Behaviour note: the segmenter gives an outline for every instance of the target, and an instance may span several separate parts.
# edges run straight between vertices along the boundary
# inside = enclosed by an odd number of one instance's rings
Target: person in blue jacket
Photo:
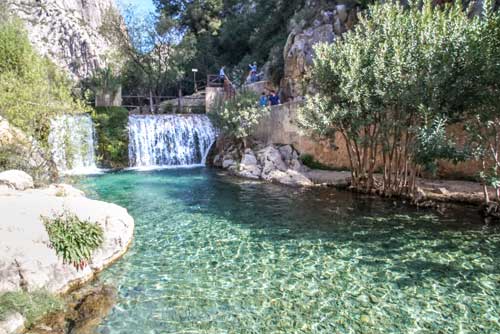
[[[269,100],[268,102],[268,97],[267,97],[265,92],[262,92],[262,94],[260,98],[259,103],[262,108],[266,108],[264,107],[268,106]]]
[[[281,103],[279,97],[274,90],[272,92],[271,90],[271,95],[269,97],[269,103],[271,106],[278,105]]]

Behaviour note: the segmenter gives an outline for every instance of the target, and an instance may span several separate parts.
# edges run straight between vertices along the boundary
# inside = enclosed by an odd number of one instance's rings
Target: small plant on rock
[[[78,270],[82,270],[86,266],[91,258],[93,251],[103,244],[103,230],[98,224],[87,221],[83,221],[73,214],[66,211],[61,214],[53,217],[41,217],[49,236],[51,248],[55,249],[57,255],[63,258],[64,263],[69,264],[73,264]]]

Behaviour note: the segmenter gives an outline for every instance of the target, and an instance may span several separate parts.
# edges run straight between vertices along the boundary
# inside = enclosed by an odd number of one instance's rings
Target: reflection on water
[[[474,211],[453,207],[439,215],[431,211],[420,211],[388,201],[323,188],[302,190],[218,176],[215,172],[203,169],[135,173],[131,172],[110,174],[86,179],[82,184],[100,198],[127,207],[136,220],[135,244],[124,258],[102,274],[102,281],[118,288],[118,303],[98,329],[98,333],[449,333],[499,333],[500,296],[496,293],[500,283],[500,229],[483,226]]]

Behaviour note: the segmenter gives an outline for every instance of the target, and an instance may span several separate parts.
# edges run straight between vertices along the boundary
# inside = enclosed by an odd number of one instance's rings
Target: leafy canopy
[[[251,90],[246,90],[238,93],[234,98],[218,101],[213,112],[208,114],[216,127],[221,130],[224,135],[232,136],[238,139],[246,139],[251,133],[251,132],[261,119],[263,117],[269,113],[269,107],[261,107],[259,104],[259,96]]]
[[[423,6],[412,5],[405,7],[397,3],[374,4],[364,13],[355,29],[347,33],[336,43],[330,45],[322,44],[317,47],[313,74],[318,93],[307,97],[306,107],[300,113],[300,122],[302,126],[322,136],[332,137],[337,131],[343,136],[350,157],[354,181],[370,190],[374,185],[374,169],[381,167],[384,175],[381,187],[384,193],[413,191],[415,178],[423,168],[434,167],[437,159],[459,160],[460,156],[453,142],[447,138],[445,128],[450,120],[459,120],[473,108],[484,86],[477,70],[477,52],[483,45],[475,43],[482,24],[479,18],[469,18],[460,4],[434,7],[430,1],[426,1]]]

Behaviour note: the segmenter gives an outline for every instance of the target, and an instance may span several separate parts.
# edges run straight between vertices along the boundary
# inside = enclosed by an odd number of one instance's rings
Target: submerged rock
[[[75,334],[92,334],[96,333],[96,328],[110,312],[116,301],[116,288],[106,285],[89,286],[76,290],[67,296],[64,310],[49,314],[35,324],[28,332],[30,334],[64,334],[68,333]]]

